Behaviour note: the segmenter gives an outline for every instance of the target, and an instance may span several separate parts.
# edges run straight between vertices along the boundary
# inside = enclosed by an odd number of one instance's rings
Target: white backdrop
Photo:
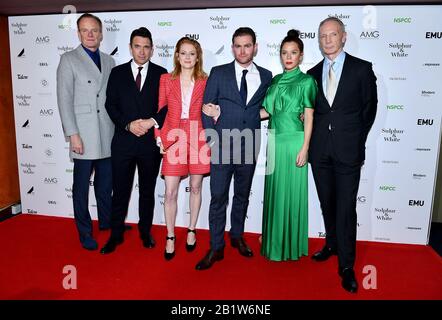
[[[212,66],[232,61],[231,36],[239,26],[251,26],[257,33],[258,51],[256,63],[271,70],[274,75],[282,71],[279,59],[279,44],[290,28],[301,30],[305,46],[305,54],[301,69],[306,71],[322,59],[318,46],[318,23],[328,16],[340,17],[346,25],[348,35],[345,50],[351,54],[373,62],[379,93],[378,115],[367,142],[367,157],[362,173],[358,199],[358,240],[422,244],[427,243],[435,182],[436,167],[440,144],[442,76],[441,69],[442,35],[442,6],[343,6],[339,7],[297,7],[130,12],[97,13],[103,22],[104,38],[100,50],[112,55],[118,65],[130,59],[128,44],[131,30],[145,25],[153,34],[154,48],[153,61],[171,70],[174,45],[180,37],[187,35],[199,41],[204,49],[204,67],[208,73]],[[56,102],[56,70],[61,54],[76,47],[79,43],[76,33],[76,14],[60,14],[56,15],[9,17],[9,23],[14,102],[22,209],[26,213],[73,217],[72,198],[72,165],[68,156],[68,145],[64,138]],[[251,192],[246,231],[260,232],[261,228],[264,177],[265,135],[264,129],[260,160]],[[324,237],[324,228],[313,180],[310,174],[309,185],[309,237]],[[181,183],[177,226],[186,226],[189,217],[187,179]],[[163,205],[164,181],[158,178],[154,224],[164,224]],[[208,228],[209,178],[205,178],[203,189],[203,201],[198,228]],[[138,222],[138,184],[136,179],[127,217],[128,222]],[[90,212],[96,217],[95,198],[91,187]],[[267,122],[261,124],[266,129]]]

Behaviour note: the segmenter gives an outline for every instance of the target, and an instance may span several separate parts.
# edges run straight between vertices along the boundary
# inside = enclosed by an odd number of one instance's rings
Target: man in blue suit
[[[253,253],[242,237],[254,171],[256,166],[256,159],[259,148],[260,128],[260,109],[265,95],[272,78],[271,72],[254,64],[253,59],[257,51],[256,36],[253,30],[247,27],[241,27],[234,32],[232,39],[232,50],[235,58],[233,62],[212,68],[206,87],[204,97],[204,103],[222,110],[215,119],[203,114],[203,125],[205,129],[208,142],[211,147],[211,173],[210,178],[211,200],[209,212],[209,226],[211,238],[211,248],[205,256],[196,266],[197,271],[210,268],[215,262],[223,259],[225,242],[224,235],[226,220],[226,210],[229,198],[229,191],[232,175],[234,179],[234,195],[232,204],[230,237],[232,246],[238,249],[240,254],[246,257],[252,257]]]

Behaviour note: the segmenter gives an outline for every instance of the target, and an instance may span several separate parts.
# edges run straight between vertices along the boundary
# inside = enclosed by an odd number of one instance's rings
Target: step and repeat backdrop
[[[442,6],[344,6],[340,7],[293,7],[97,13],[102,20],[104,38],[100,50],[112,55],[118,65],[131,59],[128,48],[131,30],[145,25],[153,34],[154,50],[152,61],[172,70],[174,46],[179,38],[186,35],[200,41],[204,51],[204,66],[207,73],[214,66],[232,61],[231,36],[239,26],[251,26],[257,33],[258,51],[255,62],[277,74],[282,72],[279,56],[279,44],[290,28],[300,29],[306,52],[300,69],[307,71],[322,59],[318,44],[318,23],[328,16],[339,17],[345,23],[348,35],[345,50],[351,54],[372,62],[377,78],[379,100],[377,117],[367,142],[367,157],[363,167],[358,197],[358,239],[385,242],[427,244],[439,151],[442,108],[442,56]],[[56,98],[56,70],[61,54],[77,47],[79,43],[76,27],[77,13],[63,14],[61,9],[59,15],[19,16],[9,18],[10,46],[12,61],[13,90],[22,209],[24,213],[56,216],[73,217],[72,198],[72,164],[68,155],[69,146],[63,134]],[[267,122],[262,122],[263,143],[251,193],[245,231],[260,233],[261,228]],[[314,183],[310,173],[309,184],[309,233],[311,237],[324,237],[325,233]],[[189,215],[189,197],[188,178],[181,182],[177,226],[187,226]],[[156,191],[155,224],[164,224],[164,181],[159,176]],[[210,200],[209,177],[204,180],[203,199],[198,228],[208,228],[208,209]],[[138,182],[135,178],[127,221],[138,222]],[[90,212],[96,218],[95,197],[90,187]]]

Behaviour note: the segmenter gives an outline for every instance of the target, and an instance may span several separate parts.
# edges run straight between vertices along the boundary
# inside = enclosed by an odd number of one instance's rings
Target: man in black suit
[[[333,255],[338,255],[339,267],[338,273],[342,278],[342,287],[352,293],[356,292],[358,287],[353,268],[355,260],[357,219],[356,206],[361,167],[365,159],[365,145],[369,131],[375,119],[377,106],[377,98],[376,77],[373,72],[371,63],[352,56],[343,51],[346,38],[345,26],[340,19],[330,17],[321,22],[319,28],[319,44],[325,59],[308,71],[317,81],[319,88],[316,100],[314,122],[309,154],[313,174],[323,215],[326,232],[326,243],[323,249],[313,255],[312,259],[323,262]]]
[[[111,231],[111,237],[101,250],[101,254],[105,254],[113,252],[117,246],[123,242],[125,228],[124,223],[132,190],[135,168],[138,168],[139,200],[139,217],[138,228],[144,247],[152,248],[156,245],[150,233],[153,217],[155,199],[154,194],[161,158],[154,136],[153,127],[158,127],[162,125],[168,108],[158,113],[158,97],[160,76],[168,71],[164,68],[149,61],[153,52],[152,36],[148,29],[142,27],[133,31],[131,35],[129,48],[133,59],[127,63],[118,66],[113,69],[110,75],[107,88],[106,110],[115,124],[115,133],[113,137],[111,148],[113,183]]]

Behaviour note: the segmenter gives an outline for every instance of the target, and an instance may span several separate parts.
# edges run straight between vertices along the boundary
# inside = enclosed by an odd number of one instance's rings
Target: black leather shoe
[[[103,254],[107,254],[111,253],[115,250],[117,246],[123,243],[123,239],[110,238],[103,248],[101,248],[100,253]]]
[[[174,258],[175,254],[175,248],[174,251],[170,253],[169,254],[165,248],[164,254],[164,258],[169,261],[170,260],[173,258]],[[169,237],[168,235],[166,238],[166,242],[168,240],[173,240],[171,241],[175,242],[175,236]]]
[[[186,250],[189,252],[193,251],[195,249],[196,245],[196,238],[194,244],[188,244],[186,241]],[[196,231],[195,229],[191,230],[193,229],[187,229],[187,233],[194,233],[196,236]]]
[[[221,250],[212,251],[214,250],[209,250],[204,258],[199,262],[198,263],[195,268],[197,270],[204,270],[208,269],[217,261],[221,261],[224,257],[224,249],[219,249]]]
[[[154,248],[155,246],[155,242],[151,234],[149,234],[147,238],[145,238],[141,241],[143,241],[143,246],[147,248]]]
[[[319,262],[325,261],[331,257],[333,255],[337,255],[337,251],[326,246],[324,246],[321,250],[312,255],[312,259]]]
[[[358,285],[353,268],[346,268],[342,270],[340,268],[339,273],[342,278],[342,287],[347,291],[351,293],[356,293],[358,289]]]
[[[231,243],[232,247],[237,248],[239,252],[242,256],[248,257],[252,257],[253,256],[253,252],[252,251],[248,246],[245,241],[241,236],[240,238],[232,239],[231,238]]]

